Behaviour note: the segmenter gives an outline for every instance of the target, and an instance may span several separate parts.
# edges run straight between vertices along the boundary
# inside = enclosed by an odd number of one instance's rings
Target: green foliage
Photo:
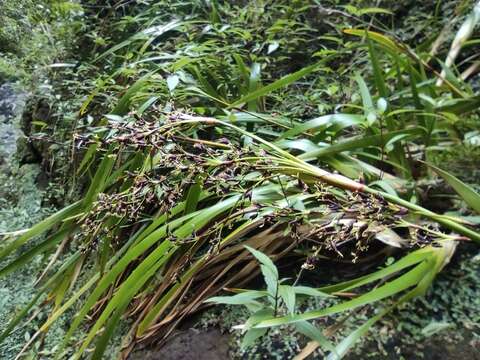
[[[429,165],[432,169],[442,177],[461,197],[466,203],[478,213],[480,213],[480,195],[468,185],[464,183],[453,175],[443,170],[432,165]]]
[[[256,257],[268,288],[215,300],[247,306],[253,312],[246,324],[245,346],[250,344],[272,326],[291,324],[301,333],[330,348],[323,334],[306,321],[348,311],[392,297],[397,305],[424,293],[453,251],[452,242],[460,235],[479,242],[480,234],[467,223],[426,209],[417,201],[418,180],[429,174],[422,161],[446,149],[446,144],[465,140],[456,126],[479,103],[477,90],[453,71],[438,88],[438,66],[424,48],[411,48],[396,36],[367,28],[366,17],[390,16],[390,11],[355,2],[346,7],[336,7],[326,22],[320,8],[308,1],[246,2],[206,2],[136,1],[100,10],[92,19],[101,19],[103,27],[91,26],[76,74],[66,65],[64,90],[82,80],[79,95],[72,100],[75,137],[69,140],[71,172],[80,185],[80,199],[35,225],[17,239],[6,241],[0,249],[1,275],[5,276],[39,254],[49,254],[67,244],[70,252],[62,264],[49,268],[35,298],[13,319],[1,338],[6,338],[40,300],[53,311],[34,336],[43,335],[57,319],[76,308],[76,314],[55,356],[79,359],[93,346],[92,358],[101,359],[123,318],[133,319],[126,338],[139,341],[168,337],[180,320],[198,310],[206,299],[229,287],[239,287],[249,282],[257,273]],[[283,283],[270,257],[281,259],[300,251],[313,254],[304,265],[321,256],[354,262],[368,255],[371,248],[387,244],[416,249],[384,269],[321,290],[336,296],[392,275],[392,280],[332,306],[298,314],[297,301],[300,296],[320,294],[319,290]],[[332,356],[343,355],[368,328],[392,309],[388,305],[338,344]],[[447,175],[448,181],[473,203],[471,191]],[[64,2],[56,11],[64,15],[73,12]],[[32,243],[33,237],[50,233],[42,243]],[[94,319],[83,334],[87,319]]]
[[[213,297],[206,301],[218,304],[243,305],[251,312],[251,316],[247,320],[242,328],[244,335],[244,340],[241,347],[252,346],[255,341],[260,337],[266,334],[267,329],[256,329],[255,326],[265,320],[282,313],[295,314],[297,305],[297,296],[314,296],[327,297],[329,295],[311,287],[285,285],[283,280],[279,280],[278,270],[271,260],[263,253],[250,247],[246,246],[247,250],[261,263],[261,269],[267,288],[265,291],[252,290],[245,290],[236,295],[228,297]],[[299,332],[318,342],[328,350],[335,352],[333,345],[328,341],[322,333],[308,322],[298,322],[296,325]]]
[[[5,65],[0,65],[0,78],[19,78],[26,82],[29,77],[44,77],[49,65],[55,62],[61,57],[65,57],[68,51],[72,50],[70,41],[82,26],[81,17],[83,11],[81,6],[75,2],[58,0],[52,1],[19,0],[14,2],[4,0],[0,5],[0,22],[2,26],[0,30],[0,63]]]
[[[383,269],[352,281],[318,289],[285,285],[278,279],[278,271],[270,259],[261,252],[248,248],[261,264],[262,271],[267,287],[266,291],[245,291],[230,297],[213,297],[207,301],[215,303],[246,306],[252,313],[251,317],[241,326],[236,326],[245,332],[243,346],[251,346],[258,337],[265,335],[268,328],[294,322],[297,330],[316,342],[327,351],[331,351],[329,359],[340,359],[358,339],[367,332],[370,327],[397,306],[414,297],[424,293],[439,271],[449,261],[455,246],[452,242],[446,242],[440,249],[431,247],[413,252],[399,261],[388,266]],[[306,321],[339,312],[344,312],[366,304],[370,304],[390,296],[409,290],[394,305],[381,310],[374,316],[340,342],[337,346],[333,346],[323,333]],[[301,314],[296,314],[296,295],[319,296],[328,296],[325,292],[339,294],[346,292],[385,277],[390,277],[388,282],[350,300],[339,303],[327,308]],[[413,266],[414,268],[403,274],[400,271]],[[258,302],[262,298],[269,300],[267,304]],[[401,273],[398,277],[392,281],[392,275]]]

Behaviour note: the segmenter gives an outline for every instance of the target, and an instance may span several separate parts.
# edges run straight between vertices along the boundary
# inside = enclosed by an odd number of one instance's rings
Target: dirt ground
[[[169,342],[164,346],[160,348],[154,348],[137,352],[131,355],[129,360],[225,360],[229,359],[229,336],[222,334],[219,330],[215,329],[204,331],[199,331],[194,329],[190,329],[179,333],[171,338]]]

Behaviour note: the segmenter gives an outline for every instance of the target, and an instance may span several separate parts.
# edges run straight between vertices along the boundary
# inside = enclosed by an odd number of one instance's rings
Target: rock
[[[41,157],[36,149],[33,145],[29,138],[23,135],[21,135],[17,140],[16,146],[17,150],[17,156],[21,164],[27,164],[38,163],[41,161]]]
[[[25,102],[25,94],[15,89],[13,85],[7,83],[0,86],[0,165],[4,165],[8,163],[9,159],[16,153],[16,140],[20,137],[21,133],[18,122],[19,116],[23,109]]]

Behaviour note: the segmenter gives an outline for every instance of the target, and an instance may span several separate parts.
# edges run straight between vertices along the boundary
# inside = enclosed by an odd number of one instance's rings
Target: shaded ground
[[[163,348],[142,351],[131,355],[129,360],[225,360],[230,359],[228,354],[229,350],[229,336],[221,333],[218,329],[211,329],[202,331],[194,329],[190,329],[175,335]]]
[[[449,343],[445,341],[445,338],[437,338],[427,342],[424,351],[424,359],[431,360],[462,360],[466,359],[475,360],[480,360],[480,344],[478,340],[466,339],[458,343]]]

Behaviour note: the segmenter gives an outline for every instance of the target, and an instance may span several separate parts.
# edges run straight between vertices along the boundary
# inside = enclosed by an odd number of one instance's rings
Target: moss
[[[29,164],[12,170],[8,176],[3,171],[0,175],[0,232],[14,231],[27,228],[48,214],[51,210],[42,206],[43,194],[36,186],[36,179],[40,172],[39,165]],[[31,300],[35,293],[33,284],[36,277],[40,272],[42,264],[41,258],[37,257],[21,270],[6,278],[0,278],[0,320],[0,332],[4,329],[13,315]],[[33,334],[34,324],[18,329],[0,345],[0,359],[13,359],[16,354],[22,347],[26,340]]]

